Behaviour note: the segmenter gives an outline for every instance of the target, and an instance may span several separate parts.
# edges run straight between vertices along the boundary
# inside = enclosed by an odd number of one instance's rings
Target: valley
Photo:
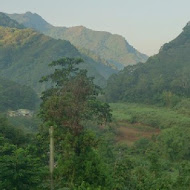
[[[0,12],[0,169],[0,189],[5,190],[67,190],[188,190],[190,186],[190,38],[190,27],[189,23],[184,27],[182,32],[174,39],[161,47],[159,53],[149,57],[140,52],[136,48],[129,44],[127,39],[120,35],[104,31],[95,31],[83,26],[55,26],[49,23],[38,14],[29,12],[23,13],[6,13]]]

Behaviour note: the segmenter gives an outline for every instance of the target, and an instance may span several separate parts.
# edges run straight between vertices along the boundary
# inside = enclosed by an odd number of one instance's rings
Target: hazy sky
[[[182,29],[190,19],[190,0],[0,0],[0,11],[10,13],[22,13],[29,11],[39,14],[47,21],[52,24],[58,26],[70,26],[83,25],[89,28],[100,31],[110,31],[108,32],[119,34],[124,36],[130,44],[140,51],[149,55],[157,53],[161,45],[175,38],[182,30]]]

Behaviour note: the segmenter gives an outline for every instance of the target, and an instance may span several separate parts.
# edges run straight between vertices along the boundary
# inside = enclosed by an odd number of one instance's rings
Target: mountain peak
[[[27,15],[33,15],[33,13],[29,11],[28,10],[27,12],[23,14]]]
[[[23,14],[7,14],[10,18],[15,20],[19,23],[21,23],[28,28],[32,28],[42,32],[46,30],[48,29],[46,28],[51,28],[52,26],[47,22],[39,15],[35,13],[33,13],[29,11]]]
[[[125,66],[135,64],[139,62],[143,62],[147,60],[147,56],[139,52],[129,44],[125,38],[120,35],[114,34],[109,33],[111,32],[101,31],[97,31],[87,28],[83,26],[75,26],[67,28],[68,27],[55,27],[46,22],[43,18],[36,14],[29,12],[24,15],[20,15],[19,18],[14,15],[9,15],[14,19],[25,26],[31,28],[35,29],[43,33],[56,39],[62,39],[70,41],[74,45],[79,48],[84,48],[95,54],[102,59],[107,60],[111,64],[115,65],[118,69],[122,69]]]
[[[33,13],[29,11],[27,11],[27,12],[22,15],[24,15],[30,18],[31,19],[37,19],[41,21],[42,22],[46,22],[47,23],[41,16],[36,13]]]
[[[8,17],[5,13],[1,12],[0,13],[0,26],[14,28],[22,29],[25,27],[21,24],[20,24],[16,21]]]

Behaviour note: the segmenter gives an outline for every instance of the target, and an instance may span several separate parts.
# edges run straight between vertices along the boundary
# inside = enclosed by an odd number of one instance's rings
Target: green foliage
[[[151,189],[155,190],[160,189],[166,190],[171,189],[188,189],[189,181],[189,157],[184,156],[184,152],[189,155],[188,144],[181,143],[189,140],[189,135],[184,136],[187,131],[184,132],[183,136],[179,134],[173,129],[174,134],[173,138],[170,138],[171,141],[176,142],[176,144],[172,143],[174,145],[172,151],[171,148],[165,146],[170,146],[167,140],[171,133],[167,130],[164,131],[163,135],[157,137],[154,141],[151,140],[143,146],[141,146],[142,140],[136,143],[135,146],[130,147],[124,150],[121,146],[116,148],[115,156],[115,160],[112,164],[113,168],[111,173],[113,181],[111,189],[142,190],[147,190]],[[173,152],[173,154],[179,160],[174,160],[167,156],[165,150]],[[174,141],[176,137],[178,140]],[[176,130],[179,131],[180,127]],[[176,146],[176,151],[175,148],[175,144]],[[183,147],[185,147],[183,151]]]
[[[84,131],[78,137],[74,137],[69,133],[64,135],[65,140],[59,141],[60,147],[59,151],[62,151],[58,155],[57,162],[57,166],[55,169],[54,177],[57,185],[57,187],[63,187],[65,186],[73,188],[78,188],[83,186],[95,189],[102,186],[103,188],[106,184],[106,170],[105,166],[98,153],[97,149],[98,143],[94,135],[88,131]],[[83,181],[85,184],[84,186]]]
[[[100,91],[99,87],[93,84],[93,78],[88,78],[86,70],[81,70],[75,66],[82,62],[82,59],[70,58],[64,58],[57,61],[51,63],[50,66],[55,66],[60,65],[63,67],[60,69],[56,69],[54,73],[42,78],[41,82],[46,81],[50,79],[54,84],[54,87],[50,89],[43,93],[42,99],[44,102],[42,105],[42,110],[41,114],[43,119],[46,121],[50,120],[51,122],[60,123],[64,124],[69,125],[70,128],[76,128],[78,125],[78,129],[83,128],[80,123],[84,120],[91,119],[94,117],[100,122],[105,122],[111,118],[109,107],[107,104],[102,103],[96,99],[97,96]],[[67,120],[70,118],[70,121]]]
[[[112,101],[124,100],[134,102],[157,103],[167,107],[160,107],[129,103],[113,103],[109,105],[97,99],[101,89],[93,83],[93,79],[87,76],[87,72],[81,68],[82,59],[65,57],[49,64],[54,68],[44,71],[47,76],[42,78],[40,86],[51,87],[43,93],[40,114],[43,123],[36,137],[26,134],[16,128],[22,124],[35,127],[38,122],[32,122],[23,118],[11,118],[12,126],[5,117],[0,116],[0,189],[16,189],[20,190],[49,189],[49,180],[47,174],[49,143],[48,128],[54,125],[55,157],[55,168],[53,176],[56,189],[79,190],[174,190],[185,190],[190,188],[190,150],[189,143],[190,139],[189,122],[189,61],[188,47],[190,30],[188,25],[179,37],[170,43],[165,45],[157,56],[150,58],[147,63],[127,67],[119,74],[111,77],[107,90],[107,97]],[[48,63],[49,59],[53,55],[52,61],[58,56],[57,49],[72,47],[67,43],[63,46],[63,41],[55,41],[28,29],[20,30],[0,27],[1,45],[0,57],[2,70],[10,72],[10,68],[17,72],[17,67],[27,68],[30,64],[26,74],[30,74],[30,69],[34,69],[33,75],[39,68],[39,60],[43,62],[47,56],[45,64],[41,68]],[[22,101],[23,106],[32,106],[33,96],[33,92],[29,89],[5,80],[1,80],[0,97],[3,110],[22,105],[16,103]],[[118,143],[116,139],[120,123],[132,126],[136,126],[143,131],[145,127],[157,128],[158,133],[151,138],[144,138],[128,146],[124,143]],[[20,51],[28,48],[22,61],[15,62]],[[111,120],[110,107],[111,105],[114,122],[111,126],[106,124]],[[61,52],[68,52],[69,56],[73,54],[72,49]],[[46,49],[49,43],[51,51]],[[43,23],[45,28],[49,23]],[[75,56],[81,55],[76,51]],[[25,95],[32,101],[25,99]],[[4,104],[9,103],[8,98],[10,98],[11,104]],[[19,94],[22,89],[25,93]],[[29,79],[29,84],[34,85]],[[23,66],[29,62],[27,67]],[[37,59],[36,63],[33,57]]]
[[[6,118],[1,115],[0,116],[0,137],[2,137],[6,139],[10,142],[15,145],[20,145],[26,142],[27,138],[24,134],[23,131],[15,128],[10,124]]]
[[[112,189],[126,189],[135,190],[144,189],[148,190],[151,189],[155,190],[159,189],[168,190],[168,189],[175,190],[180,189],[184,190],[189,188],[189,161],[190,157],[189,146],[190,137],[188,115],[185,111],[182,115],[181,108],[183,112],[182,107],[171,109],[153,106],[133,104],[128,103],[122,104],[110,104],[113,111],[113,119],[116,121],[125,121],[129,122],[131,118],[135,118],[132,125],[138,123],[142,124],[142,129],[146,126],[162,128],[158,135],[154,136],[150,139],[145,138],[138,141],[128,147],[126,144],[117,144],[119,145],[112,144],[113,150],[112,149],[113,157],[112,164],[110,165],[113,168],[110,173],[113,179]]]
[[[174,189],[178,190],[177,189],[185,190],[189,188],[190,184],[190,162],[188,161],[184,161],[180,162],[178,169],[179,167],[179,174],[174,185]]]
[[[30,29],[24,29],[20,30],[18,29],[6,28],[0,27],[1,44],[0,49],[1,71],[1,77],[8,78],[21,84],[29,86],[33,88],[38,92],[42,92],[48,85],[44,86],[41,84],[39,84],[39,80],[43,75],[51,73],[53,70],[48,69],[48,63],[54,60],[63,56],[63,55],[68,56],[76,56],[80,55],[76,48],[66,41],[56,40],[53,39],[36,32]]]
[[[98,101],[97,96],[100,92],[100,88],[93,83],[93,79],[87,77],[87,72],[76,67],[84,60],[75,58],[68,58],[66,57],[53,62],[49,66],[61,66],[60,69],[56,69],[54,73],[42,78],[41,82],[46,82],[49,80],[53,83],[53,87],[43,93],[41,109],[40,115],[46,127],[52,125],[54,126],[54,135],[56,150],[57,166],[54,175],[54,179],[57,185],[56,188],[64,187],[68,187],[72,189],[77,188],[84,188],[97,189],[100,187],[104,187],[107,185],[106,178],[106,171],[104,167],[104,164],[99,156],[97,147],[99,143],[95,135],[84,127],[84,123],[89,120],[93,120],[97,123],[103,124],[111,120],[111,116],[109,106]]]
[[[7,143],[3,143],[0,147],[0,169],[1,167],[0,174],[0,188],[3,189],[13,189],[18,190],[22,189],[24,190],[33,189],[37,189],[37,186],[40,184],[41,180],[41,176],[39,176],[43,174],[43,169],[41,166],[40,160],[39,159],[34,157],[27,149],[19,148],[18,148],[14,145]]]
[[[188,115],[190,115],[190,99],[183,99],[173,108],[176,110],[181,113]]]
[[[141,102],[152,104],[152,103],[157,104],[169,106],[171,107],[176,105],[180,100],[180,99],[185,97],[188,98],[190,97],[190,79],[189,81],[190,66],[189,62],[190,58],[189,52],[190,48],[190,42],[188,25],[181,34],[174,40],[164,46],[157,55],[150,57],[146,63],[142,64],[141,63],[134,66],[129,66],[119,73],[114,75],[110,77],[106,91],[106,96],[108,101],[123,101],[134,102],[143,103]]]
[[[94,77],[96,84],[100,84],[102,86],[106,86],[106,80],[112,73],[116,72],[110,65],[106,65],[102,62],[89,57],[89,56],[81,53],[68,41],[58,39],[58,40],[48,37],[31,29],[25,29],[11,28],[0,26],[0,70],[1,77],[7,78],[11,80],[31,87],[40,93],[51,86],[48,83],[43,85],[38,83],[40,79],[43,75],[47,75],[54,71],[49,68],[47,64],[55,60],[59,59],[64,56],[71,57],[78,57],[80,56],[84,58],[85,62],[79,66],[89,71],[88,75]],[[13,22],[9,17],[5,17],[9,19],[6,23]],[[3,19],[2,17],[2,22],[6,22]]]
[[[162,151],[165,156],[169,159],[173,161],[178,161],[183,159],[187,159],[187,161],[190,157],[190,153],[189,151],[190,149],[189,145],[190,137],[190,129],[188,128],[183,128],[183,126],[179,127],[175,127],[171,129],[164,130],[160,136],[159,135],[159,140],[162,147]]]
[[[178,107],[178,110],[174,110],[162,107],[150,106],[141,104],[127,103],[111,103],[110,105],[112,110],[113,118],[117,121],[127,121],[131,123],[141,123],[145,125],[150,126],[154,128],[164,129],[165,128],[170,128],[176,126],[190,127],[189,126],[190,120],[189,115],[183,114],[178,112],[182,112]]]
[[[33,142],[32,140],[32,136],[24,134],[22,130],[15,129],[7,120],[7,119],[2,116],[0,118],[0,169],[1,167],[0,174],[0,189],[7,189],[7,190],[11,189],[20,190],[20,189],[27,190],[41,189],[39,186],[42,182],[47,173],[45,168],[41,161],[41,157],[36,154],[38,148],[33,145],[29,144]]]
[[[35,115],[31,117],[20,116],[12,117],[8,117],[9,122],[16,128],[21,129],[26,133],[35,133],[37,132],[39,127],[41,124],[41,122],[39,118]]]
[[[14,110],[21,109],[28,109],[32,110],[36,109],[37,104],[39,104],[39,99],[36,93],[30,88],[26,86],[23,86],[11,81],[4,79],[1,78],[0,81],[0,111]]]

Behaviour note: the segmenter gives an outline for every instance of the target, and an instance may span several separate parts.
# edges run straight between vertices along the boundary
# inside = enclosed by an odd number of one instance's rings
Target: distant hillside
[[[21,29],[25,27],[14,20],[10,19],[6,14],[0,12],[0,26],[8,27],[13,28],[17,28]]]
[[[68,41],[55,40],[38,33],[30,29],[17,29],[0,27],[0,45],[1,43],[0,50],[0,73],[2,77],[11,79],[12,80],[32,87],[38,91],[44,90],[45,87],[41,87],[38,81],[39,81],[42,76],[52,71],[48,68],[48,63],[59,58],[63,56],[78,56],[80,55],[76,48],[74,48]]]
[[[31,88],[17,84],[17,83],[4,79],[0,78],[0,112],[3,111],[11,110],[24,109],[22,108],[27,109],[34,110],[36,107],[37,103],[39,103],[39,99],[37,95]]]
[[[133,66],[127,66],[124,70],[117,74],[112,76],[108,81],[107,93],[107,98],[111,101],[121,101],[154,102],[160,102],[164,101],[165,104],[171,104],[178,100],[178,97],[190,97],[190,24],[187,24],[182,33],[175,39],[169,43],[165,44],[157,55],[150,57],[146,63]]]
[[[90,76],[95,76],[95,82],[100,85],[105,86],[106,82],[106,78],[116,71],[109,66],[95,60],[94,60],[86,55],[79,52],[69,41],[61,40],[57,40],[50,37],[46,36],[31,29],[20,29],[0,26],[0,73],[3,78],[8,78],[21,84],[24,84],[33,88],[38,92],[42,91],[47,88],[38,82],[42,76],[53,71],[47,65],[52,61],[58,59],[64,56],[73,57],[82,57],[86,63],[81,67],[88,70]]]
[[[139,62],[145,62],[149,58],[145,55],[139,52],[134,48],[126,41],[124,37],[106,32],[100,31],[94,31],[86,28],[82,26],[78,26],[69,28],[63,27],[55,27],[46,22],[43,18],[38,15],[28,12],[24,14],[9,14],[10,18],[14,19],[25,26],[31,28],[35,29],[47,35],[57,39],[61,39],[68,40],[78,48],[84,48],[89,50],[98,56],[102,59],[104,59],[111,64],[115,65],[118,69],[122,69],[124,66],[131,65],[135,64]]]

